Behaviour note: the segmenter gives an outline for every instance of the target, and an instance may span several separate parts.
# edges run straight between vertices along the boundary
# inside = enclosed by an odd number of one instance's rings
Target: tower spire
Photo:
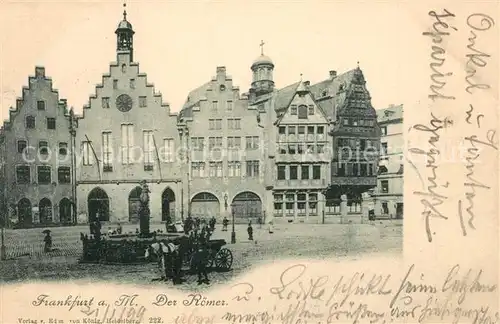
[[[123,5],[124,9],[123,14],[123,20],[127,21],[125,20],[127,20],[126,16],[127,18],[126,6],[126,2],[124,1]]]
[[[264,54],[264,52],[263,48],[265,44],[263,40],[261,40],[261,42],[259,46],[261,47],[261,56],[265,55]]]

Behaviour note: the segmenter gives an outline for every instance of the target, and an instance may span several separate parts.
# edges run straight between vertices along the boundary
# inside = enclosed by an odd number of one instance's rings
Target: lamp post
[[[234,213],[235,203],[231,204],[232,220],[232,227],[231,240],[231,244],[235,244],[236,242],[235,224],[235,217]]]
[[[228,205],[227,200],[228,202],[228,197],[227,193],[225,193],[224,198],[224,203],[225,211],[227,211]]]
[[[5,216],[1,216],[4,218],[2,221],[1,234],[1,238],[0,255],[0,259],[2,260],[6,260],[6,249],[4,243],[4,232],[5,222],[4,222]]]

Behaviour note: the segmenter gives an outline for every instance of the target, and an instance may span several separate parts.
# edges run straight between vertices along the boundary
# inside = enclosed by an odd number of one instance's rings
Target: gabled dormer
[[[329,124],[329,119],[321,107],[316,101],[313,95],[309,90],[310,85],[309,81],[300,81],[296,87],[295,93],[291,98],[289,103],[286,109],[280,111],[277,119],[275,123],[276,125],[283,124]]]

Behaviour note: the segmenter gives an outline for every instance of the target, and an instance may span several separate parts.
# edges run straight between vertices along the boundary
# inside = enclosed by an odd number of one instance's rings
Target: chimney
[[[310,86],[310,81],[304,81],[304,85],[306,86]]]
[[[37,66],[36,68],[35,66],[35,77],[40,78],[44,78],[45,76],[45,69],[46,68]]]
[[[337,71],[333,70],[330,70],[329,73],[330,78],[332,79],[336,77],[337,75]]]
[[[396,106],[393,104],[389,104],[389,108],[393,108]]]
[[[219,66],[219,68],[218,66],[216,70],[217,76],[217,77],[221,76],[225,76],[226,72],[226,67],[224,66]]]

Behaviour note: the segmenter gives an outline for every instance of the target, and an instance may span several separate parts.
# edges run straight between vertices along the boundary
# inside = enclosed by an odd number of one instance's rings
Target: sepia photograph
[[[348,1],[106,0],[7,0],[0,3],[0,324],[211,324],[452,323],[499,324],[498,120],[499,60],[498,1]]]
[[[342,70],[326,70],[313,81],[309,80],[307,61],[289,77],[282,71],[293,69],[279,46],[267,46],[264,32],[260,41],[248,41],[244,38],[230,40],[235,47],[245,44],[252,51],[241,58],[235,50],[231,68],[211,59],[195,79],[185,79],[186,86],[175,88],[177,104],[167,103],[170,91],[153,85],[154,80],[139,63],[150,58],[149,66],[162,65],[161,53],[155,62],[149,56],[148,41],[167,40],[170,33],[141,25],[129,8],[140,11],[141,3],[124,4],[106,5],[106,20],[115,20],[115,29],[109,23],[96,34],[85,35],[69,28],[66,35],[78,56],[79,69],[101,69],[102,77],[80,81],[93,87],[68,82],[73,76],[58,77],[72,61],[52,61],[46,65],[36,65],[38,57],[33,57],[28,75],[19,83],[24,66],[2,66],[11,77],[2,83],[2,115],[4,119],[0,134],[2,165],[2,280],[10,281],[90,278],[148,283],[155,279],[185,286],[225,281],[260,263],[288,257],[332,258],[348,255],[355,256],[380,252],[402,253],[403,199],[403,105],[394,98],[382,98],[373,85],[381,77],[372,75],[381,72],[371,68],[366,74],[364,66],[377,65],[377,60],[361,63],[355,59],[359,53],[346,53]],[[81,106],[79,101],[83,89],[94,93]],[[188,60],[202,60],[204,52],[190,52]],[[335,60],[324,59],[321,65],[336,68]],[[56,24],[44,27],[49,34],[62,27]],[[106,47],[105,51],[91,43],[90,38]],[[246,82],[232,77],[233,68]],[[16,50],[5,45],[5,52],[10,53]],[[167,73],[159,78],[177,78]],[[98,63],[106,59],[110,62],[107,66]],[[168,3],[161,6],[169,14]]]

